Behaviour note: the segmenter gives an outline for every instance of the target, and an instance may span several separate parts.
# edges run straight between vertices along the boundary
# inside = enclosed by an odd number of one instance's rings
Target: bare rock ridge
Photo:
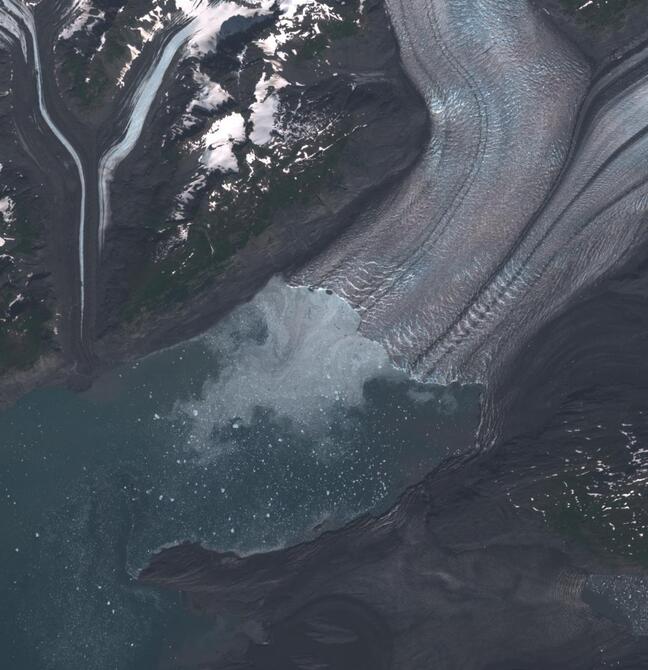
[[[72,3],[62,14],[57,3],[45,1],[21,11],[9,0],[0,7],[0,49],[8,89],[1,101],[6,139],[1,155],[0,188],[4,329],[0,342],[1,395],[10,398],[39,382],[68,379],[83,384],[99,370],[199,333],[240,302],[249,299],[275,273],[303,263],[346,228],[365,203],[400,179],[414,164],[429,136],[429,121],[423,101],[402,70],[396,41],[382,2],[224,2],[153,0]],[[29,111],[37,106],[39,84],[43,90],[40,118],[30,125]],[[72,158],[80,164],[84,177],[80,182]]]
[[[571,550],[534,520],[531,510],[516,514],[506,497],[516,488],[522,497],[527,481],[515,482],[515,476],[494,482],[492,472],[486,462],[476,462],[452,473],[438,472],[406,495],[394,509],[380,519],[365,519],[293,549],[243,559],[186,544],[161,552],[140,576],[142,582],[183,592],[186,604],[199,615],[234,614],[243,622],[228,646],[203,644],[198,637],[188,639],[172,667],[185,668],[199,662],[210,668],[242,668],[258,670],[317,667],[322,663],[338,669],[443,667],[471,670],[498,668],[534,670],[546,667],[586,669],[617,662],[624,668],[641,667],[622,663],[635,655],[645,662],[648,647],[624,626],[608,621],[584,602],[588,573],[603,568]],[[497,465],[514,463],[514,454],[503,452]]]
[[[286,20],[252,19],[225,24],[217,51],[202,62],[199,76],[190,60],[169,88],[169,104],[155,111],[141,141],[148,151],[135,151],[124,164],[113,188],[115,206],[113,227],[108,236],[102,285],[103,317],[99,322],[98,351],[107,356],[141,353],[198,332],[241,301],[249,299],[275,273],[303,264],[347,227],[368,201],[387,191],[414,164],[429,133],[428,120],[421,98],[402,73],[396,45],[382,4],[369,1],[359,16],[353,2],[344,7],[331,4],[342,18],[328,20],[314,42],[288,36],[280,71],[275,71],[275,36],[292,29]],[[178,147],[194,147],[198,136],[218,123],[219,116],[234,121],[256,110],[260,81],[273,82],[277,90],[277,121],[272,136],[260,141],[253,132],[232,147],[237,171],[195,174],[190,152],[184,158]],[[227,97],[216,117],[201,104],[195,105],[196,85],[204,86],[205,76]],[[305,14],[302,31],[316,19]],[[193,110],[176,121],[175,110]],[[135,180],[143,186],[135,192],[129,187]],[[159,150],[153,148],[161,135],[165,138]]]
[[[327,286],[343,295],[360,311],[366,335],[390,343],[392,354],[423,379],[488,379],[480,454],[445,464],[412,490],[385,516],[364,519],[294,548],[244,558],[186,543],[158,553],[140,576],[142,582],[181,592],[192,610],[202,614],[235,613],[244,621],[226,649],[190,639],[173,667],[269,669],[333,667],[337,669],[438,667],[466,670],[641,668],[648,664],[648,643],[592,596],[593,575],[632,575],[646,569],[642,538],[631,525],[614,527],[616,496],[624,506],[647,470],[631,446],[647,438],[644,420],[628,438],[628,427],[644,412],[645,371],[646,202],[645,48],[640,38],[624,49],[625,31],[601,37],[602,46],[585,55],[559,31],[542,7],[492,0],[402,3],[388,2],[408,72],[424,95],[432,117],[432,136],[422,160],[390,197],[375,203],[337,240],[292,276],[294,282]],[[603,496],[574,527],[570,506],[578,496]],[[572,37],[590,35],[593,28],[574,19]],[[639,501],[631,513],[645,514]],[[506,133],[514,127],[515,148]]]

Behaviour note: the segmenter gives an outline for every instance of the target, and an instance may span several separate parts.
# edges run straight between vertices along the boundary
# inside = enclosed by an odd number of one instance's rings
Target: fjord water
[[[244,552],[269,549],[302,541],[368,511],[382,510],[446,456],[472,447],[479,418],[479,387],[437,387],[416,384],[392,368],[381,346],[357,335],[358,317],[343,301],[324,292],[290,288],[275,280],[255,299],[204,336],[103,376],[84,394],[54,388],[34,392],[0,414],[3,546],[2,551],[2,646],[11,668],[157,668],[160,651],[188,620],[174,599],[138,585],[134,578],[156,548],[183,540],[196,540],[210,546]]]

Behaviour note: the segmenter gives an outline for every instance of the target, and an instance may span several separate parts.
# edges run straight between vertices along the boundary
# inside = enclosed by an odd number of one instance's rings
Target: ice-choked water
[[[222,362],[218,378],[206,382],[200,397],[182,405],[181,410],[193,424],[191,442],[197,445],[205,445],[213,431],[231,425],[250,426],[256,409],[262,407],[312,433],[321,434],[329,429],[330,413],[336,406],[357,407],[364,403],[364,384],[371,379],[381,377],[405,380],[405,376],[394,369],[384,348],[358,334],[360,318],[344,301],[321,290],[292,289],[279,279],[273,279],[253,301],[237,310],[222,326],[204,338],[204,343]]]
[[[18,668],[46,667],[52,670],[87,667],[103,670],[154,667],[147,654],[159,654],[160,620],[170,620],[158,597],[137,587],[131,578],[160,546],[190,539],[218,548],[247,552],[295,543],[318,534],[318,523],[330,529],[364,512],[384,509],[410,484],[418,480],[448,454],[473,447],[479,415],[480,388],[416,384],[394,370],[381,346],[357,334],[358,316],[347,303],[325,292],[291,287],[274,279],[258,296],[204,336],[102,377],[88,393],[77,394],[60,389],[35,392],[1,415],[0,485],[5,502],[0,511],[4,540],[0,569],[3,593],[0,616],[12,625],[0,637]]]

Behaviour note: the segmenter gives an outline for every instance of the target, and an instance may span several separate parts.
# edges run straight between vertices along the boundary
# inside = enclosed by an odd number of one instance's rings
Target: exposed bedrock
[[[159,554],[141,577],[142,581],[182,591],[194,610],[204,615],[238,612],[245,624],[227,646],[187,641],[188,654],[204,649],[201,659],[176,655],[175,668],[203,667],[265,670],[330,667],[339,670],[441,668],[449,670],[564,668],[582,669],[601,668],[642,648],[642,644],[621,628],[596,616],[581,599],[586,576],[549,537],[517,520],[504,500],[488,500],[487,484],[471,469],[463,472],[463,486],[431,481],[405,497],[399,506],[381,519],[360,521],[339,532],[286,551],[240,559],[232,555],[213,553],[194,545],[183,545]]]
[[[549,18],[556,28],[576,43],[583,52],[595,63],[599,65],[616,60],[629,50],[635,48],[646,39],[645,31],[648,26],[648,18],[645,0],[594,0],[590,2],[581,2],[577,0],[530,0],[532,4],[540,8]]]
[[[200,124],[168,139],[160,149],[160,137],[169,135],[191,99],[193,59],[182,61],[178,76],[168,83],[168,103],[152,111],[138,146],[122,164],[112,186],[112,222],[106,240],[99,295],[102,304],[95,347],[100,359],[125,359],[196,335],[238,304],[252,298],[273,275],[305,263],[338,236],[370,202],[391,189],[414,166],[430,136],[429,121],[424,101],[403,72],[394,35],[382,1],[371,0],[365,3],[321,4],[340,13],[344,21],[322,22],[321,44],[301,38],[290,25],[265,19],[236,34],[223,37],[213,55],[203,61],[202,68],[232,96],[215,115],[250,114],[264,66],[279,62],[285,83],[278,93],[279,106],[271,141],[258,146],[251,136],[235,146],[237,171],[196,172],[199,141],[213,123],[206,113],[199,114]],[[265,55],[258,45],[287,26],[296,33],[287,44],[284,61]],[[303,9],[305,31],[311,15]],[[199,184],[195,195],[186,184]]]
[[[196,637],[188,640],[174,667],[270,669],[331,667],[337,670],[369,668],[436,668],[466,670],[541,670],[548,668],[640,670],[648,664],[648,638],[632,636],[632,621],[619,622],[587,599],[591,576],[645,573],[645,508],[640,491],[647,469],[643,446],[648,438],[645,414],[647,266],[644,253],[621,273],[596,285],[566,313],[548,323],[509,367],[496,394],[499,439],[492,449],[441,467],[379,519],[363,519],[296,548],[243,558],[186,544],[159,553],[140,577],[149,583],[180,591],[195,610],[206,615],[239,613],[245,624],[227,649]],[[583,514],[577,500],[594,499]],[[630,601],[642,601],[635,590],[626,596]],[[566,523],[577,507],[578,523]]]
[[[644,52],[624,58],[591,85],[587,62],[551,25],[544,14],[525,1],[471,0],[449,3],[438,0],[421,0],[406,5],[394,0],[388,3],[408,72],[425,96],[435,129],[423,161],[398,191],[362,216],[355,226],[315,262],[298,273],[293,281],[326,285],[350,300],[362,313],[364,334],[386,342],[393,356],[418,377],[443,382],[453,379],[483,379],[579,290],[616,264],[640,237],[646,207],[645,116],[641,101],[645,97]]]
[[[0,298],[0,319],[20,307],[22,321],[12,318],[10,339],[0,332],[0,397],[4,401],[40,382],[65,379],[75,387],[85,386],[102,369],[199,334],[242,301],[250,300],[271,276],[303,263],[332,241],[376,195],[391,188],[416,163],[429,137],[429,120],[424,101],[402,70],[397,43],[382,0],[272,3],[137,1],[72,3],[49,0],[28,7],[17,0],[0,0],[0,64],[6,83],[0,113],[19,129],[2,128],[4,143],[0,152],[0,256],[18,250],[30,230],[40,254],[29,259],[38,278],[49,273],[55,285],[46,304],[14,283]],[[19,190],[19,160],[40,163],[42,187],[38,195]],[[37,197],[52,204],[44,215],[37,211]],[[43,360],[55,349],[56,361]]]
[[[62,367],[73,365],[72,343],[79,340],[80,265],[77,229],[79,221],[81,185],[77,166],[64,137],[60,133],[58,115],[49,108],[51,81],[41,76],[43,43],[33,38],[34,18],[24,4],[5,0],[0,7],[0,235],[0,403],[30,388],[38,377],[50,381],[59,374]]]

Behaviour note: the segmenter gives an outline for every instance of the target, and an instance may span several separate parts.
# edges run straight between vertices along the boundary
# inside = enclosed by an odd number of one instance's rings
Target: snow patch
[[[251,120],[253,125],[253,129],[250,136],[251,141],[258,145],[265,145],[270,141],[275,124],[275,120],[279,107],[279,100],[275,92],[289,85],[287,81],[275,73],[269,77],[264,73],[255,88],[255,98],[256,102],[251,105]]]
[[[197,107],[201,108],[208,112],[216,111],[223,104],[232,98],[219,84],[214,82],[206,75],[197,70],[194,74],[194,80],[200,87],[197,97],[190,104],[187,111],[190,113]]]
[[[176,7],[184,13],[186,17],[191,18],[192,34],[188,41],[187,48],[189,55],[194,56],[205,55],[214,49],[218,35],[223,24],[228,20],[237,16],[244,17],[249,17],[270,13],[275,0],[262,0],[252,7],[245,6],[229,1],[212,5],[206,0],[176,0]]]
[[[313,1],[315,0],[281,0],[279,7],[282,14],[288,18],[294,18],[298,11],[302,8],[308,5],[315,4],[320,4]]]
[[[83,30],[91,30],[93,26],[105,17],[104,11],[95,8],[92,4],[91,0],[75,0],[67,14],[66,19],[69,23],[61,31],[59,35],[59,39],[67,40],[77,33]]]
[[[11,225],[11,224],[15,223],[15,203],[9,196],[5,196],[0,199],[0,216],[3,220],[5,224]]]
[[[204,190],[206,183],[206,178],[204,174],[198,174],[188,183],[183,192],[176,196],[176,207],[170,218],[175,221],[184,221],[186,217],[186,208],[189,203],[193,201],[197,194]]]
[[[259,40],[255,43],[263,52],[267,58],[274,58],[285,59],[287,55],[279,50],[296,36],[309,37],[310,35],[300,32],[304,26],[304,22],[308,19],[313,22],[313,33],[318,34],[321,30],[318,23],[320,21],[341,20],[341,16],[334,11],[330,7],[315,0],[283,0],[279,3],[280,17],[276,26],[276,31],[267,37]],[[277,68],[278,64],[273,60],[273,68]]]
[[[141,52],[141,50],[134,46],[129,44],[127,47],[129,51],[129,58],[124,65],[117,79],[116,84],[118,87],[123,88],[125,80],[126,75],[130,70],[134,61],[137,59]]]
[[[0,12],[0,44],[9,44],[9,39],[13,38],[18,40],[21,46],[22,53],[26,61],[28,58],[28,53],[27,44],[24,32],[19,24],[13,16],[5,10]]]
[[[263,39],[258,40],[256,43],[263,52],[265,56],[271,57],[275,56],[278,48],[279,44],[278,38],[276,34],[272,33],[267,37]]]
[[[225,172],[231,171],[238,172],[238,162],[233,150],[234,146],[246,140],[245,127],[245,120],[241,114],[235,112],[213,123],[204,138],[205,150],[201,158],[201,162],[207,169]]]
[[[315,18],[319,18],[327,20],[335,18],[340,19],[339,15],[327,5],[322,3],[317,0],[281,0],[279,4],[279,8],[282,15],[287,19],[294,19],[298,13],[303,15],[307,13],[312,14]]]
[[[139,20],[146,25],[140,25],[137,29],[142,39],[142,43],[145,44],[151,41],[157,33],[164,28],[164,24],[163,20],[164,14],[160,6],[156,6],[146,14]]]

